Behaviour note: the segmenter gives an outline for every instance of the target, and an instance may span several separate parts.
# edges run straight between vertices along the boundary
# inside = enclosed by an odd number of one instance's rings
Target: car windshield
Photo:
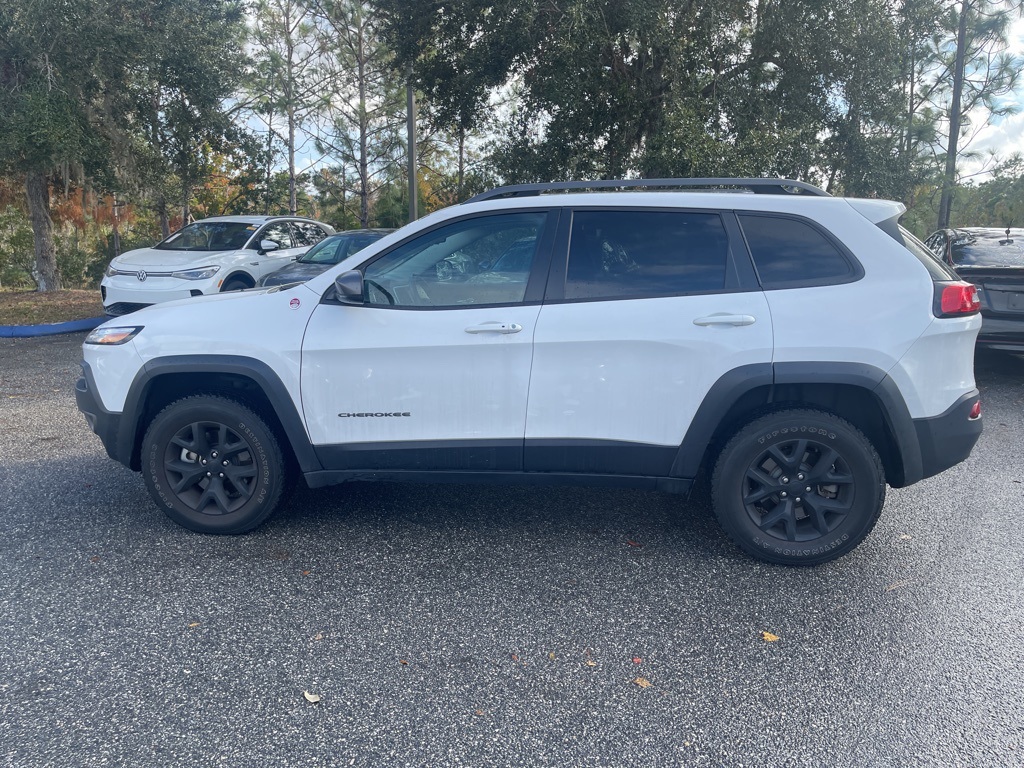
[[[172,235],[154,247],[163,250],[186,251],[205,251],[210,252],[242,249],[257,228],[257,225],[243,222],[201,221],[187,226]]]
[[[363,233],[349,235],[343,234],[327,238],[316,245],[296,261],[306,264],[336,264],[381,238],[384,233]]]

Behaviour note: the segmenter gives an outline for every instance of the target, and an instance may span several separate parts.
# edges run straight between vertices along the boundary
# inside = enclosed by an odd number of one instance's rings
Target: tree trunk
[[[956,166],[959,136],[962,118],[961,109],[966,52],[967,18],[971,9],[969,0],[964,0],[961,6],[958,29],[956,54],[954,64],[952,100],[949,117],[949,134],[943,183],[937,221],[937,229],[943,229],[949,226],[953,193],[956,180]]]
[[[157,212],[162,235],[162,239],[166,239],[170,234],[169,216],[167,210],[167,202],[162,192],[157,199]]]
[[[49,186],[46,174],[37,170],[29,171],[26,177],[26,192],[30,218],[34,236],[34,252],[35,260],[32,273],[40,292],[61,291],[62,285],[57,263],[53,235],[53,224],[49,212]]]
[[[369,124],[367,109],[367,84],[366,63],[368,57],[365,48],[365,26],[360,15],[357,42],[358,47],[357,56],[357,68],[359,108],[358,126],[359,154],[358,167],[360,203],[360,228],[367,228],[369,224],[369,207],[370,185],[368,159],[369,146],[368,142]]]

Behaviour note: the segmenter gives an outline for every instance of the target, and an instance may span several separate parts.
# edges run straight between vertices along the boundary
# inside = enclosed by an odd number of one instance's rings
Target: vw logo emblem
[[[139,270],[137,273],[137,279],[141,282],[146,281],[147,277],[147,273],[143,270]]]

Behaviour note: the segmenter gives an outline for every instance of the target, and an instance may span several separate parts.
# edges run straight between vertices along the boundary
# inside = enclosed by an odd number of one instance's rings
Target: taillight
[[[938,317],[949,317],[973,314],[979,312],[981,306],[976,287],[968,283],[958,282],[954,283],[936,283],[934,313]]]
[[[974,403],[969,413],[969,420],[975,420],[981,417],[981,406],[980,399]]]

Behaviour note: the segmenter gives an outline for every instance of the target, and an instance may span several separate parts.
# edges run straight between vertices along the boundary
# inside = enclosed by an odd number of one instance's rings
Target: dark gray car
[[[976,286],[981,304],[983,323],[977,342],[978,346],[1019,352],[1024,350],[1024,229],[973,228],[938,230],[927,238],[926,244],[941,261],[954,268],[960,277]]]
[[[371,229],[347,230],[326,238],[311,248],[297,260],[266,276],[258,283],[262,287],[268,287],[306,281],[320,274],[329,268],[393,231],[393,229],[377,228]]]

